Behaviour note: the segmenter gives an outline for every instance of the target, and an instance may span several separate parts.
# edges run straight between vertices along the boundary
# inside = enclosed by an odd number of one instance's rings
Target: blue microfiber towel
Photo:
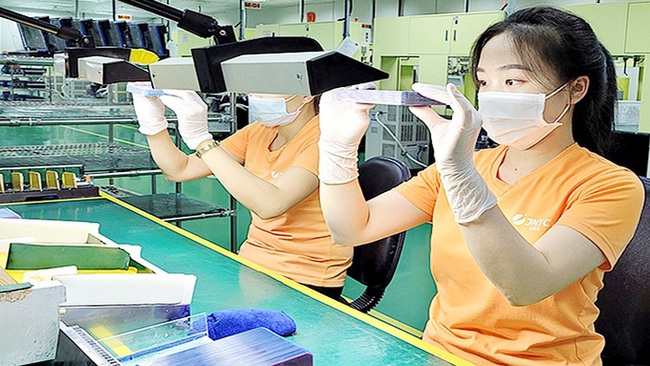
[[[280,311],[261,309],[230,309],[211,313],[207,318],[209,336],[213,341],[222,338],[260,327],[266,328],[281,336],[288,336],[296,333],[296,322],[284,312]]]

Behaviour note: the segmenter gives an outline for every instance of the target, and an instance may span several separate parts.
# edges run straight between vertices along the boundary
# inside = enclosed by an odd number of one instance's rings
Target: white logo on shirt
[[[531,231],[540,231],[541,227],[549,227],[552,219],[544,218],[533,218],[529,217],[525,214],[515,214],[512,218],[512,223],[517,226],[523,226],[527,227]]]

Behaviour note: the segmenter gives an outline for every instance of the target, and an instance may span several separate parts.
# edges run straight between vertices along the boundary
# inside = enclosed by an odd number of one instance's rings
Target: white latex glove
[[[357,163],[358,159],[358,146],[370,122],[368,112],[374,105],[343,101],[333,101],[331,90],[323,94],[319,106],[319,123],[320,127],[319,152],[319,178],[321,182],[328,184],[342,184],[352,181],[358,177]],[[371,84],[362,84],[351,88],[368,89],[372,88]]]
[[[448,120],[438,115],[435,111],[428,107],[410,107],[411,112],[424,122],[431,131],[431,136],[437,168],[450,205],[458,223],[466,223],[474,221],[484,212],[497,204],[496,196],[489,190],[485,181],[477,171],[473,161],[474,149],[482,124],[481,116],[467,99],[450,83],[446,87],[417,83],[412,86],[413,90],[429,98],[440,101],[451,106],[453,113],[452,119]]]
[[[154,135],[168,128],[168,123],[164,115],[165,107],[163,103],[156,97],[149,97],[138,94],[132,94],[134,107],[139,124],[139,130],[142,134],[149,135]]]
[[[178,119],[178,126],[179,132],[183,140],[190,149],[195,150],[200,143],[214,138],[209,132],[207,118],[207,106],[201,97],[195,91],[179,90],[162,90],[165,94],[159,97],[162,103],[174,111]]]

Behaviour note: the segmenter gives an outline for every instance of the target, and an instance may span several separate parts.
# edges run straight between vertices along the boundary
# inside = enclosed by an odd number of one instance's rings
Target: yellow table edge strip
[[[324,303],[396,337],[416,347],[426,351],[442,359],[455,365],[462,366],[473,365],[473,364],[433,345],[425,342],[404,331],[386,323],[367,314],[362,313],[347,306],[318,292],[276,273],[243,258],[207,240],[187,231],[162,220],[138,208],[100,191],[100,195],[108,200],[128,209],[157,223],[175,232],[201,244],[247,266],[265,274],[286,285],[319,300]]]
[[[409,325],[395,319],[372,308],[368,313],[368,314],[401,330],[409,334],[418,338],[422,338],[423,332]],[[342,295],[340,296],[349,303],[354,300]]]
[[[423,336],[423,332],[404,323],[397,320],[378,311],[374,310],[370,310],[368,314],[381,320],[419,339]]]

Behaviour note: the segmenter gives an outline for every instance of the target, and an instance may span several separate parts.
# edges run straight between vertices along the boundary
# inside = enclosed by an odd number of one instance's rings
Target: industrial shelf
[[[67,165],[83,165],[82,174],[94,179],[109,178],[109,185],[113,184],[112,178],[150,175],[152,179],[152,194],[144,195],[134,192],[126,194],[117,187],[111,189],[101,188],[106,192],[165,221],[174,222],[179,226],[181,221],[211,217],[229,217],[231,229],[231,251],[236,249],[236,228],[235,201],[231,197],[231,208],[225,208],[181,194],[181,185],[176,183],[176,193],[156,193],[156,177],[161,171],[152,159],[150,152],[146,147],[137,147],[114,143],[114,125],[130,125],[137,126],[137,119],[133,106],[129,104],[109,104],[110,98],[106,99],[82,98],[84,99],[33,102],[27,101],[0,101],[0,127],[71,126],[87,125],[91,126],[108,125],[107,142],[62,144],[56,145],[0,146],[0,166],[11,169],[15,167]],[[230,134],[234,128],[232,116],[222,113],[208,113],[209,132],[217,134]],[[176,145],[180,146],[175,115],[168,111],[167,119],[170,123],[170,134],[176,138]]]
[[[4,96],[5,100],[22,100],[27,98],[33,101],[42,100],[51,100],[52,96],[52,91],[50,87],[51,80],[51,73],[53,62],[53,58],[43,58],[12,56],[2,56],[0,59],[0,74],[2,87],[1,90],[10,95]],[[27,96],[19,93],[29,93]]]
[[[126,171],[140,169],[158,169],[148,149],[138,148],[111,143],[102,143],[84,143],[57,145],[44,145],[12,146],[0,147],[0,158],[4,167],[21,166],[36,166],[82,164],[86,174],[97,172],[105,172]]]

